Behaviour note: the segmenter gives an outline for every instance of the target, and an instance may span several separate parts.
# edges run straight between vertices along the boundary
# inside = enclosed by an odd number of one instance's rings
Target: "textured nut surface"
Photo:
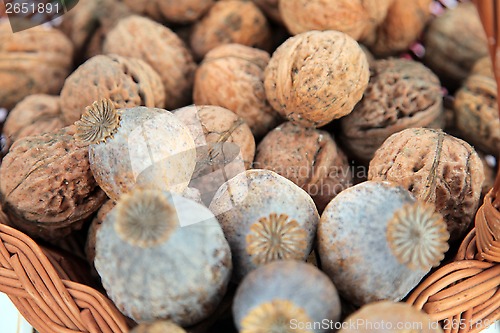
[[[488,55],[486,36],[476,9],[472,2],[460,3],[456,8],[447,10],[443,15],[433,20],[426,31],[424,37],[424,43],[426,51],[424,61],[435,73],[451,81],[461,81],[465,79],[475,62],[481,58]]]
[[[346,157],[337,145],[328,132],[312,129],[307,129],[289,122],[279,126],[265,136],[258,146],[254,167],[271,170],[287,178],[310,194],[314,200],[320,213],[333,197],[352,184],[352,177],[350,167]]]
[[[35,94],[25,98],[14,107],[9,114],[5,122],[3,129],[3,133],[7,140],[7,145],[10,146],[15,140],[29,136],[42,134],[54,131],[64,127],[60,105],[58,96],[54,96],[39,94]]]
[[[194,22],[198,19],[214,4],[215,0],[184,0],[180,1],[174,0],[124,0],[125,3],[135,12],[139,14],[148,16],[157,21],[166,21],[174,23],[181,23],[185,24]]]
[[[266,49],[269,47],[270,39],[270,29],[266,18],[256,5],[249,1],[230,0],[226,1],[219,1],[214,4],[203,18],[195,24],[190,41],[191,48],[197,58],[201,59],[209,51],[217,46],[224,44],[234,43]]]
[[[216,47],[208,53],[196,73],[193,97],[195,103],[199,105],[218,105],[226,108],[234,112],[245,120],[252,130],[255,136],[260,137],[276,126],[280,118],[279,114],[272,108],[267,100],[264,87],[264,71],[270,59],[268,52],[237,44],[229,44]]]
[[[265,71],[265,87],[267,98],[275,110],[295,123],[309,127],[316,127],[324,125],[333,120],[349,114],[355,105],[361,98],[369,80],[369,72],[368,63],[365,55],[357,42],[347,35],[336,31],[311,31],[291,37],[275,51]]]
[[[3,20],[0,24],[0,80],[2,87],[0,91],[0,107],[11,109],[26,96],[33,94],[58,94],[72,67],[73,47],[69,39],[57,29],[39,26],[13,34],[8,20]]]
[[[403,59],[376,60],[371,67],[371,77],[362,99],[350,114],[341,119],[342,135],[343,143],[356,158],[363,161],[369,161],[375,152],[389,136],[404,129],[412,127],[441,127],[443,112],[441,86],[438,78],[429,69],[417,62]]]
[[[85,219],[98,210],[105,200],[106,196],[96,183],[91,172],[88,157],[88,148],[78,146],[73,139],[74,128],[66,127],[57,132],[36,136],[29,137],[16,141],[4,158],[0,170],[0,187],[3,208],[15,225],[33,237],[53,238],[67,235],[71,229],[79,228]]]
[[[85,107],[100,99],[107,98],[114,102],[116,108],[122,108],[138,106],[155,107],[163,107],[165,103],[165,91],[159,75],[147,64],[141,60],[114,55],[98,55],[88,60],[72,73],[66,80],[62,89],[60,102],[66,124],[71,124],[80,119]]]
[[[363,41],[371,50],[376,55],[381,56],[385,56],[406,50],[417,38],[423,30],[426,24],[431,17],[430,11],[432,0],[417,0],[413,1],[401,0],[394,0],[389,8],[387,15],[383,23],[379,25],[374,34],[363,39]]]
[[[343,191],[331,201],[321,216],[317,234],[318,250],[323,270],[332,280],[343,297],[355,305],[361,305],[371,302],[384,299],[399,301],[414,288],[430,269],[412,269],[399,262],[390,249],[386,236],[387,226],[396,211],[415,202],[413,196],[404,188],[393,183],[388,182],[366,181]]]
[[[459,132],[459,135],[464,138],[469,142],[483,151],[498,156],[500,148],[500,124],[498,112],[497,95],[497,88],[491,67],[491,62],[480,61],[474,68],[473,72],[466,80],[462,86],[457,92],[455,97],[454,106],[455,125]]]
[[[284,0],[279,2],[279,7],[281,15],[286,26],[293,35],[312,30],[335,30],[343,32],[355,39],[358,40],[372,33],[376,26],[382,22],[386,16],[389,7],[394,0],[336,0],[332,1],[324,0]]]
[[[120,21],[115,28],[108,33],[103,48],[104,52],[116,54],[127,57],[137,58],[142,60],[149,64],[160,76],[165,90],[165,107],[168,109],[174,109],[189,104],[191,96],[194,74],[196,66],[190,53],[184,44],[177,35],[168,28],[157,23],[147,18],[136,16],[131,16]]]
[[[419,199],[435,204],[436,210],[442,214],[444,219],[447,223],[451,241],[459,240],[463,237],[473,219],[478,206],[484,177],[483,165],[475,150],[466,142],[438,130],[430,129],[417,128],[404,130],[389,137],[377,151],[369,166],[368,180],[387,180],[396,182],[408,189]]]

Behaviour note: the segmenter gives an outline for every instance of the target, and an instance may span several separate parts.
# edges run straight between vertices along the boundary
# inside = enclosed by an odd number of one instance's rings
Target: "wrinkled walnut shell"
[[[69,125],[79,120],[87,105],[91,105],[94,101],[109,98],[117,108],[127,108],[136,106],[157,107],[163,108],[165,101],[165,91],[159,75],[147,64],[141,60],[114,55],[98,55],[88,60],[77,69],[66,79],[61,94],[61,105],[65,122]]]
[[[173,23],[179,23],[183,24],[192,23],[196,21],[214,4],[214,0],[184,0],[180,1],[176,0],[123,0],[135,13],[147,16],[157,21],[167,21]]]
[[[2,87],[0,91],[0,107],[11,109],[25,97],[34,94],[58,94],[67,76],[71,70],[73,58],[73,46],[66,36],[58,30],[51,27],[39,26],[13,34],[8,20],[4,20],[0,25],[0,80]]]
[[[327,132],[313,129],[307,129],[289,122],[279,126],[265,136],[258,146],[254,168],[271,170],[287,178],[310,194],[314,200],[320,213],[333,197],[352,184],[352,177],[350,167],[346,157]]]
[[[198,59],[202,59],[207,52],[218,46],[224,44],[235,43],[265,49],[269,48],[271,35],[271,31],[266,18],[254,3],[248,1],[229,0],[225,1],[219,1],[214,4],[206,15],[199,21],[195,25],[191,36],[190,45],[193,52]]]
[[[3,160],[0,169],[0,187],[1,199],[4,211],[18,228],[33,237],[47,239],[60,238],[81,227],[82,223],[96,211],[97,211],[106,199],[106,195],[98,186],[94,179],[90,168],[88,156],[88,147],[80,147],[73,139],[74,129],[71,125],[56,132],[17,140]]]
[[[3,128],[3,133],[6,138],[8,147],[16,140],[24,137],[42,134],[58,130],[64,127],[64,123],[59,102],[59,96],[41,95],[30,95],[17,104],[8,115]]]
[[[475,150],[466,142],[438,130],[418,128],[404,130],[390,136],[376,152],[370,163],[368,174],[368,180],[389,180],[400,184],[411,191],[417,198],[434,204],[447,223],[451,241],[462,239],[472,221],[477,209],[484,179],[484,174],[482,162]]]
[[[120,21],[114,29],[109,32],[104,43],[103,49],[105,53],[112,53],[127,57],[138,58],[149,64],[160,76],[165,90],[165,107],[170,110],[187,105],[191,100],[193,82],[196,65],[189,51],[177,35],[168,28],[146,18],[138,16],[131,16]]]
[[[362,100],[358,103],[350,114],[341,119],[342,135],[343,143],[354,156],[361,161],[368,162],[376,151],[389,136],[404,129],[412,127],[441,127],[443,112],[441,86],[438,78],[429,69],[417,62],[403,59],[376,60],[371,67],[371,78]]]
[[[350,113],[355,105],[361,98],[369,80],[369,67],[366,56],[357,42],[344,33],[336,31],[311,31],[291,37],[274,52],[265,72],[265,88],[267,97],[273,108],[293,122],[308,127],[319,127]]]
[[[237,44],[229,44],[220,46],[212,50],[205,56],[204,60],[196,72],[193,97],[195,103],[199,105],[216,105],[224,107],[232,111],[245,120],[256,137],[262,137],[270,130],[276,126],[280,119],[279,114],[272,108],[267,100],[264,87],[264,71],[270,59],[268,52]]]

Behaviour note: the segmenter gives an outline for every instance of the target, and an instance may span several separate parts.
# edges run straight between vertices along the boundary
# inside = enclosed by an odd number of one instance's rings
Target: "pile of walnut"
[[[37,239],[60,244],[65,240],[86,235],[85,254],[111,300],[127,316],[139,323],[134,332],[152,332],[162,327],[170,332],[184,332],[197,325],[225,332],[327,332],[312,323],[344,320],[352,306],[365,308],[357,316],[383,320],[386,314],[367,304],[379,301],[399,302],[454,249],[469,230],[482,195],[492,186],[494,155],[500,149],[500,134],[495,85],[483,32],[473,5],[466,2],[445,10],[432,0],[253,0],[153,0],[147,1],[85,0],[65,15],[61,26],[42,26],[12,34],[8,21],[0,20],[0,107],[9,111],[3,127],[3,157],[0,169],[0,200],[9,224]],[[407,306],[395,306],[392,315],[425,322],[430,319]],[[411,52],[423,45],[427,53]]]

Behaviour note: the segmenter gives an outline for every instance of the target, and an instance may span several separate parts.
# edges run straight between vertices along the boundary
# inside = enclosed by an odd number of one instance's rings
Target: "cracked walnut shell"
[[[376,152],[369,165],[368,180],[386,180],[398,183],[412,192],[416,198],[434,204],[437,212],[441,213],[448,226],[451,241],[461,240],[469,228],[477,209],[485,176],[481,159],[472,147],[466,142],[447,134],[440,130],[417,128],[403,130],[390,136]]]
[[[369,67],[366,56],[357,42],[346,34],[336,31],[311,31],[294,36],[285,41],[273,54],[265,72],[265,87],[267,98],[274,109],[294,123],[309,127],[318,127],[349,114],[361,98],[369,80]]]
[[[126,108],[138,106],[155,107],[163,108],[165,101],[165,90],[160,77],[148,64],[139,59],[129,58],[116,55],[98,55],[88,60],[74,71],[65,81],[61,94],[61,105],[65,122],[68,126],[79,120],[87,105],[91,105],[94,101],[109,98],[117,108]]]
[[[191,99],[193,82],[196,65],[189,51],[180,38],[168,28],[147,18],[134,15],[121,20],[107,35],[103,47],[103,52],[140,59],[147,63],[160,75],[165,91],[165,107],[170,110],[184,106],[190,103]]]
[[[195,104],[202,105],[216,105],[224,107],[232,111],[245,120],[256,137],[261,137],[277,125],[280,120],[279,114],[272,108],[267,100],[264,87],[264,72],[270,58],[268,52],[238,44],[226,44],[213,49],[206,56],[196,72],[193,97]]]
[[[58,94],[67,76],[71,70],[73,59],[73,47],[69,39],[57,29],[43,26],[39,26],[13,34],[8,20],[0,22],[0,80],[2,87],[0,91],[0,108],[11,109],[24,98],[32,94]]]
[[[333,197],[352,184],[352,177],[349,163],[345,155],[337,145],[328,132],[302,127],[289,122],[279,126],[265,136],[258,146],[254,167],[271,170],[287,178],[310,194],[321,212]]]
[[[73,140],[74,128],[70,126],[55,132],[37,136],[33,136],[17,140],[3,160],[0,169],[0,190],[3,209],[14,225],[31,236],[37,238],[51,239],[65,236],[75,229],[80,228],[83,222],[99,209],[106,199],[106,195],[98,186],[91,172],[88,156],[88,147],[81,147]]]
[[[341,139],[349,151],[359,160],[368,162],[376,151],[389,136],[404,129],[412,127],[440,127],[443,116],[442,96],[441,87],[438,77],[423,65],[414,61],[402,59],[375,60],[370,69],[371,73],[370,81],[362,99],[350,114],[341,119]]]

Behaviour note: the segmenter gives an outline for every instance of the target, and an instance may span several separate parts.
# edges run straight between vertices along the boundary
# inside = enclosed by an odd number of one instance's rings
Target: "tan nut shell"
[[[2,88],[0,90],[0,107],[11,109],[26,96],[33,94],[58,94],[65,80],[71,69],[73,58],[73,46],[67,37],[57,29],[43,26],[39,26],[13,34],[8,20],[0,22],[0,80]]]
[[[266,18],[256,5],[249,1],[229,0],[227,1],[219,1],[214,4],[203,18],[195,24],[193,30],[190,41],[191,48],[197,58],[202,59],[207,52],[218,46],[224,44],[234,43],[266,49],[269,48],[271,32]]]
[[[199,105],[216,105],[224,107],[232,111],[245,120],[256,137],[261,137],[278,124],[280,116],[270,105],[266,98],[264,86],[264,71],[269,61],[270,57],[268,53],[258,49],[236,44],[227,44],[213,49],[205,56],[204,60],[196,72],[193,97],[195,103]]]
[[[369,68],[366,56],[357,42],[346,34],[336,31],[311,31],[291,37],[274,52],[265,73],[265,88],[267,97],[273,108],[293,122],[308,127],[319,127],[350,113],[355,105],[361,98],[369,80]]]
[[[65,81],[61,94],[61,105],[66,124],[71,124],[79,120],[87,105],[91,105],[94,101],[107,98],[113,102],[117,108],[123,108],[136,106],[157,107],[163,107],[165,103],[165,91],[159,75],[146,63],[141,60],[114,55],[98,55],[88,60],[73,72]]]
[[[176,0],[123,0],[135,13],[148,16],[157,21],[166,21],[174,23],[180,23],[184,24],[188,23],[192,23],[199,19],[214,3],[214,0],[184,0],[180,1]]]
[[[472,221],[477,209],[484,179],[484,172],[482,162],[475,150],[466,142],[438,130],[418,128],[404,130],[390,136],[376,152],[370,163],[368,174],[368,180],[386,180],[398,183],[412,192],[416,198],[435,204],[437,212],[441,213],[448,226],[451,241],[462,239]]]
[[[193,80],[196,66],[189,51],[177,35],[168,28],[157,23],[147,18],[138,16],[131,16],[120,21],[115,28],[108,33],[104,42],[103,51],[127,57],[138,58],[149,64],[160,75],[165,91],[165,107],[170,110],[190,104],[191,99]]]

